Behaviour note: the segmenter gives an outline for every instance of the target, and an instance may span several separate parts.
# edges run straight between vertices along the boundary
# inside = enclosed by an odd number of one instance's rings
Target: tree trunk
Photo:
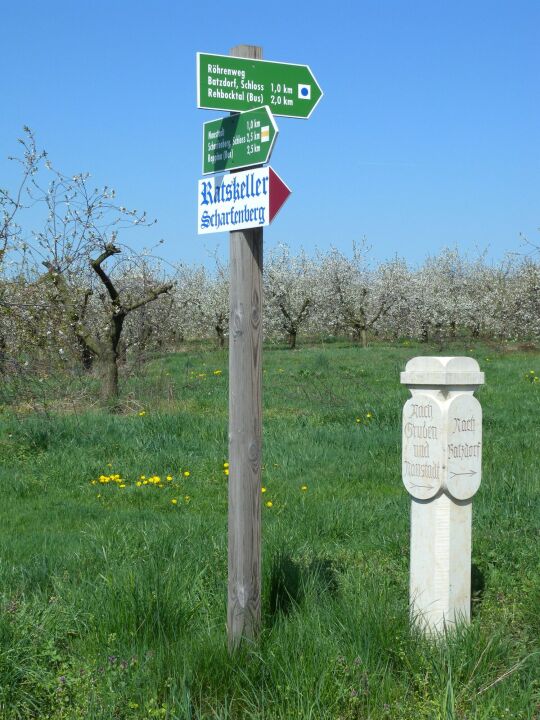
[[[367,329],[364,325],[357,324],[353,326],[352,339],[354,343],[360,343],[363,348],[367,348],[368,345],[367,340]]]
[[[106,352],[99,359],[99,365],[101,385],[100,392],[100,402],[102,406],[116,407],[119,394],[118,377],[118,370],[116,358],[116,353]]]
[[[219,323],[217,323],[215,327],[216,332],[218,337],[218,341],[219,347],[220,349],[224,348],[225,344],[225,332],[223,326]]]
[[[110,407],[113,411],[117,409],[119,393],[118,378],[118,352],[125,315],[126,314],[116,312],[111,321],[108,336],[104,342],[103,350],[99,356],[101,381],[100,397],[101,405]]]
[[[287,333],[287,340],[289,348],[290,349],[292,350],[296,348],[297,335],[297,331],[294,329],[290,329]]]
[[[118,345],[117,357],[119,363],[124,364],[127,362],[127,344],[121,340]],[[137,355],[141,355],[142,350],[141,349]]]
[[[444,336],[442,323],[437,323],[435,327],[435,337],[438,347],[438,352],[442,352],[444,345]]]
[[[90,348],[84,339],[81,335],[77,334],[76,337],[80,352],[80,358],[83,368],[85,372],[90,372],[93,368],[94,361],[95,359],[95,355]]]
[[[6,351],[6,345],[5,336],[0,332],[0,374],[3,374],[5,369]]]
[[[367,339],[367,330],[364,326],[362,329],[361,327],[361,340],[362,346],[363,348],[367,348],[368,344]]]

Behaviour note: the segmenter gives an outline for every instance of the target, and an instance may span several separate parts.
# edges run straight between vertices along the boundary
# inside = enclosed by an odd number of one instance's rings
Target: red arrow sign
[[[291,191],[288,187],[271,167],[269,167],[269,188],[270,192],[269,211],[269,219],[271,223],[281,208],[291,193]]]
[[[267,225],[272,221],[291,193],[291,191],[271,167],[255,167],[248,170],[234,173],[217,178],[213,176],[199,181],[198,194],[198,234],[239,230]]]

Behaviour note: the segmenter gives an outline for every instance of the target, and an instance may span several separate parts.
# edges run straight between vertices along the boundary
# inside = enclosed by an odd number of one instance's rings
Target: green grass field
[[[398,376],[410,356],[435,352],[425,346],[359,348],[335,344],[288,351],[269,347],[264,353],[263,628],[259,643],[228,657],[226,636],[227,516],[227,354],[219,351],[180,353],[150,363],[141,377],[123,382],[125,414],[111,415],[63,400],[64,386],[46,378],[40,391],[45,402],[36,411],[28,402],[3,406],[0,422],[1,523],[0,534],[0,718],[52,720],[173,719],[349,720],[358,719],[540,719],[540,570],[539,566],[540,386],[524,376],[540,369],[539,354],[457,345],[444,353],[476,356],[487,377],[478,395],[484,411],[483,483],[473,503],[474,600],[472,625],[433,645],[411,632],[408,621],[409,500],[400,478],[401,408],[408,395]]]

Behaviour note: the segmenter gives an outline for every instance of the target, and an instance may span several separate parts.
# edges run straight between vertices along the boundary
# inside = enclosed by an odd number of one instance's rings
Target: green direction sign
[[[323,94],[309,66],[202,53],[197,53],[197,107],[201,108],[242,112],[266,104],[274,115],[301,118],[309,118]]]
[[[203,174],[215,173],[227,170],[238,169],[266,163],[270,157],[278,130],[277,126],[268,107],[264,106],[253,110],[204,123],[203,128]]]

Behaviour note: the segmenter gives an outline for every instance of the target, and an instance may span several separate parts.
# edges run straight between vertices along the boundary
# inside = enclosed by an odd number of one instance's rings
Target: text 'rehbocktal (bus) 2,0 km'
[[[309,118],[321,98],[323,93],[309,66],[210,54],[197,53],[197,106],[201,108],[241,112],[260,106],[267,105],[273,115],[300,118]]]

